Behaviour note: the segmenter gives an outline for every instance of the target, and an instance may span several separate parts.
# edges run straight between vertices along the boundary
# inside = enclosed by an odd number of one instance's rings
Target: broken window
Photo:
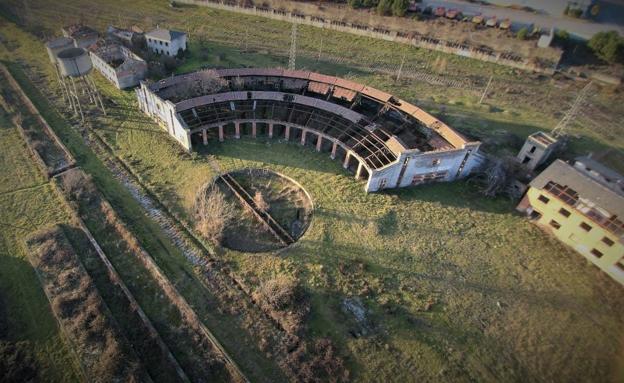
[[[591,254],[598,258],[601,258],[603,255],[603,253],[596,249],[592,249],[591,252]]]
[[[601,241],[607,245],[607,246],[611,247],[614,243],[614,241],[607,237],[603,237]]]
[[[563,208],[562,207],[559,211],[559,213],[565,217],[568,217],[572,214],[569,211]]]
[[[556,229],[559,229],[561,226],[557,221],[553,220],[552,219],[549,223],[549,225]]]
[[[544,187],[544,190],[548,191],[560,199],[567,204],[571,206],[575,205],[579,198],[578,193],[574,190],[566,186],[563,186],[551,181]]]

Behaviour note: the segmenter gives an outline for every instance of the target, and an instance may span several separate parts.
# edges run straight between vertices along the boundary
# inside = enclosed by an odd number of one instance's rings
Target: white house
[[[166,29],[158,28],[149,32],[145,35],[146,41],[149,49],[154,52],[160,54],[165,54],[171,56],[175,56],[181,48],[183,52],[187,49],[186,42],[187,38],[185,33]]]

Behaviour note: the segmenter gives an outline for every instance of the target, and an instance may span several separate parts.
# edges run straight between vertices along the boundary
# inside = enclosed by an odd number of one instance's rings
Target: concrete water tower
[[[85,49],[81,48],[70,47],[56,52],[56,61],[55,63],[61,84],[68,97],[69,106],[76,115],[80,115],[81,119],[84,120],[84,116],[81,103],[81,96],[86,96],[92,104],[101,109],[105,113],[105,109],[98,91],[93,81],[89,75],[93,66],[89,54]]]
[[[59,52],[69,48],[73,47],[74,45],[73,39],[66,37],[60,37],[48,42],[45,44],[48,55],[51,63],[54,64],[56,63],[56,57]]]
[[[92,63],[88,52],[82,48],[68,48],[57,53],[57,61],[61,75],[65,77],[74,77],[74,78],[88,75],[92,68]]]

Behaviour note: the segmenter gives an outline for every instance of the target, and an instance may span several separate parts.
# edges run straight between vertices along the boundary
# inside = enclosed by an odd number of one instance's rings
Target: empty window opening
[[[549,223],[549,225],[558,230],[561,226],[557,221],[553,220],[552,219]]]
[[[540,219],[542,215],[539,211],[533,210],[530,214],[530,219],[534,220],[538,220]]]
[[[529,152],[532,153],[534,153],[536,149],[536,147],[534,146],[532,146]]]
[[[588,232],[592,229],[592,226],[591,226],[584,222],[582,222],[579,226],[584,230]]]
[[[606,245],[610,247],[613,246],[614,242],[614,241],[607,237],[603,237],[601,241],[606,244]]]
[[[595,257],[600,258],[603,256],[603,253],[596,249],[592,249],[590,253],[595,256]]]
[[[550,200],[550,199],[543,195],[540,195],[538,198],[538,200],[545,204],[547,204]]]
[[[569,211],[563,208],[562,207],[559,211],[560,214],[565,217],[568,217],[572,214]]]

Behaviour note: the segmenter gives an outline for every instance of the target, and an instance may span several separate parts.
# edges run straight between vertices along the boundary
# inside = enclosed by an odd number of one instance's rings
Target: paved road
[[[499,19],[509,18],[517,25],[523,25],[533,24],[548,29],[552,27],[565,30],[580,37],[588,39],[596,33],[602,31],[615,30],[624,36],[624,0],[600,0],[601,12],[597,22],[587,20],[570,18],[563,16],[561,1],[513,0],[496,0],[501,4],[514,4],[524,6],[530,6],[541,11],[536,13],[500,7],[471,4],[460,0],[423,0],[423,6],[453,8],[461,10],[464,14],[481,14],[487,16],[495,16]]]

